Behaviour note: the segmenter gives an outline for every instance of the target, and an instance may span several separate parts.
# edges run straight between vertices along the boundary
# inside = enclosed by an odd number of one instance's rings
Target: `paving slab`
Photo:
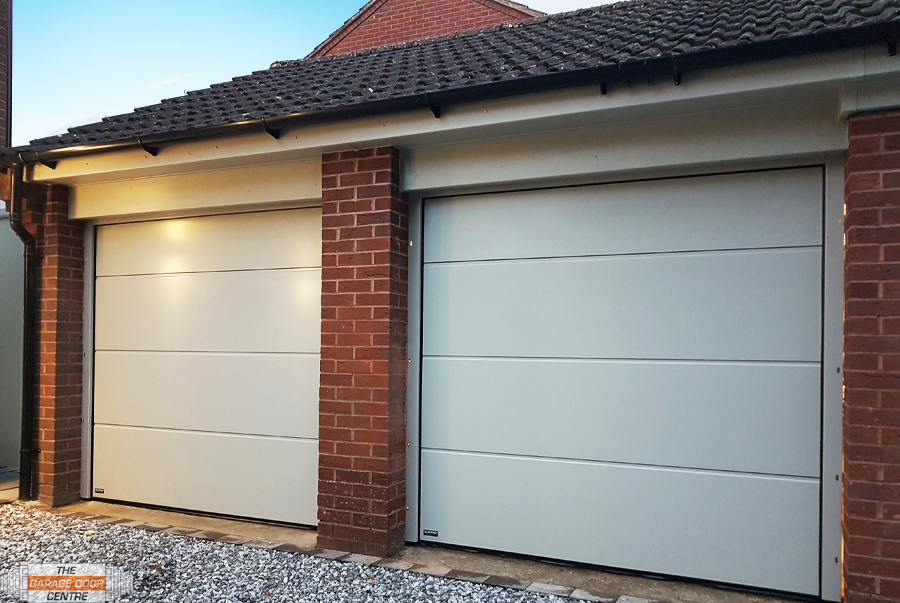
[[[521,580],[500,576],[490,576],[485,582],[485,584],[520,590],[524,590],[531,585],[530,581]]]
[[[308,553],[308,552],[295,545],[286,543],[280,543],[273,548],[282,552],[295,553]]]
[[[251,539],[244,538],[234,535],[224,535],[216,540],[218,541],[231,544],[243,544],[249,541]]]
[[[182,535],[189,535],[198,531],[190,528],[178,527],[171,527],[164,530],[163,531],[167,533],[177,534]]]
[[[355,563],[364,565],[369,566],[381,560],[381,557],[364,555],[360,554],[351,554],[342,558],[341,561]]]
[[[338,551],[327,549],[322,549],[322,550],[314,555],[314,556],[326,559],[330,559],[335,560],[343,558],[349,554],[345,551]]]
[[[407,571],[413,568],[414,564],[406,562],[396,561],[386,559],[382,559],[372,565],[389,569],[403,571]]]
[[[143,525],[139,528],[147,531],[162,531],[170,527],[170,526],[162,524],[148,523],[142,524]]]
[[[452,568],[441,566],[436,566],[424,565],[422,566],[414,566],[411,571],[438,577],[442,577],[452,571]]]
[[[528,591],[559,596],[564,597],[568,597],[574,590],[573,588],[538,582],[534,582],[524,590]]]
[[[273,549],[277,547],[280,543],[261,540],[248,540],[241,545],[254,548],[267,549]]]
[[[220,532],[210,531],[195,531],[184,535],[196,538],[207,540],[216,541],[226,535]]]
[[[463,580],[475,583],[484,583],[490,576],[483,574],[454,569],[447,573],[445,577],[453,579]]]
[[[586,601],[606,603],[615,603],[619,597],[614,595],[596,595],[585,590],[576,588],[569,596],[572,598]]]

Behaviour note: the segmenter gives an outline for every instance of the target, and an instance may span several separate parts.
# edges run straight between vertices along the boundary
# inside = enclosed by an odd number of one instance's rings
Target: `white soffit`
[[[344,121],[312,124],[287,130],[277,141],[265,133],[182,143],[162,148],[155,158],[139,149],[87,155],[60,161],[55,170],[39,165],[33,167],[33,180],[71,185],[203,170],[240,167],[255,164],[318,158],[323,151],[390,144],[403,148],[443,144],[563,129],[592,124],[617,123],[691,113],[739,109],[749,106],[807,98],[829,98],[838,103],[843,86],[890,73],[900,73],[900,57],[889,57],[885,47],[875,46],[787,59],[685,73],[681,86],[666,78],[612,83],[606,96],[600,94],[599,85],[444,107],[441,118],[435,119],[427,109]],[[837,119],[838,107],[830,118]]]

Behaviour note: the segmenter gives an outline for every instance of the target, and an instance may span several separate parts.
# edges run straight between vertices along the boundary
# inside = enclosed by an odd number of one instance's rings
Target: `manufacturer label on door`
[[[423,532],[424,536],[437,537],[438,535],[438,531],[434,530],[423,530]]]

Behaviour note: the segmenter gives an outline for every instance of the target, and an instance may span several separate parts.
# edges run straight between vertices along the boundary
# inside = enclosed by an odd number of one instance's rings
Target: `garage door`
[[[819,593],[819,547],[823,170],[808,168],[426,200],[424,218],[421,500],[421,539],[809,594]]]
[[[309,209],[181,219],[103,226],[97,228],[94,385],[94,493],[102,498],[305,524],[316,524],[316,509],[321,263],[321,209]]]

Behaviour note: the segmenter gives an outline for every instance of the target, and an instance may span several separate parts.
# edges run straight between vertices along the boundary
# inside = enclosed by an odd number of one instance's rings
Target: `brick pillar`
[[[83,338],[84,243],[83,225],[68,219],[68,189],[64,186],[28,184],[23,187],[24,210],[23,221],[36,240],[37,253],[39,258],[37,328],[37,398],[34,421],[36,429],[34,446],[40,450],[34,469],[33,478],[38,499],[48,505],[58,506],[74,502],[80,498]]]
[[[323,235],[322,312],[319,455],[318,542],[319,547],[383,556],[399,548],[404,543],[406,505],[405,500],[407,332],[408,203],[399,191],[399,152],[390,146],[373,149],[324,154],[322,160]]]
[[[844,449],[844,573],[845,601],[900,602],[900,109],[886,112],[855,114],[849,120],[850,143],[847,156],[845,190],[846,208],[844,362],[845,366]]]

